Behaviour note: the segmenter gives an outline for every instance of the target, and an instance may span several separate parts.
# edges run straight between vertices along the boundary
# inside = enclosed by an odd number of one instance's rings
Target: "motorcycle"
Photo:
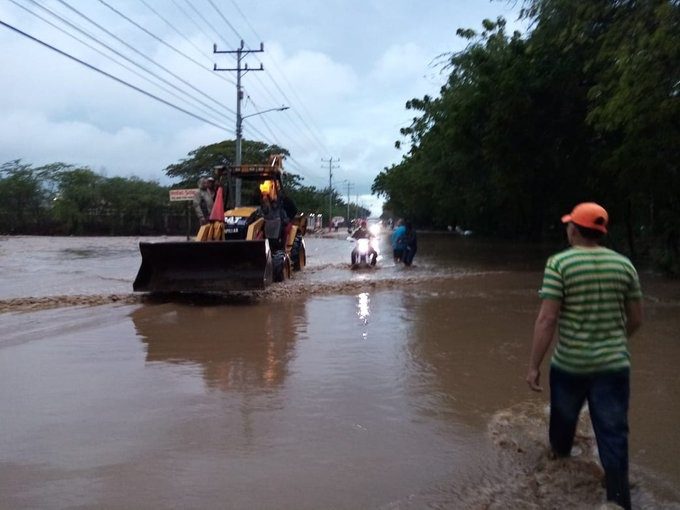
[[[372,245],[370,239],[366,238],[361,238],[356,240],[356,244],[351,253],[351,265],[352,269],[356,269],[364,267],[375,267],[377,260],[377,252]]]

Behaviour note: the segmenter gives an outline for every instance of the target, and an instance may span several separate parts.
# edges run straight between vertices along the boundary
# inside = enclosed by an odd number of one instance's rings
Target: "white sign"
[[[169,192],[169,198],[171,202],[176,201],[182,201],[193,200],[194,197],[198,189],[170,189]]]

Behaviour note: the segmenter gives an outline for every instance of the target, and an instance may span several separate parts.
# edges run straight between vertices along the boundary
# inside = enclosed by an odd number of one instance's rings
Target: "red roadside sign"
[[[176,201],[184,201],[193,200],[194,197],[198,189],[170,189],[169,192],[169,198],[171,202]]]

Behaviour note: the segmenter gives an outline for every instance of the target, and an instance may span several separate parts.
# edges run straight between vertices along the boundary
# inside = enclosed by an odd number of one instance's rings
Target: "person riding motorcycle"
[[[362,239],[369,239],[368,252],[368,256],[370,260],[370,265],[373,266],[376,264],[378,255],[376,250],[373,247],[370,242],[375,236],[371,233],[367,227],[367,222],[364,220],[362,220],[359,227],[351,234],[352,238],[357,240]],[[352,253],[352,264],[356,263],[358,256],[355,248]]]

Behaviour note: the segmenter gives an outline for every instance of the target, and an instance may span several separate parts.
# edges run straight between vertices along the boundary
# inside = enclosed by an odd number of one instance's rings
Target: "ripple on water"
[[[581,413],[571,457],[566,459],[554,459],[547,444],[549,407],[536,402],[525,402],[496,413],[489,422],[488,433],[499,454],[505,475],[503,479],[480,484],[466,499],[466,507],[482,508],[619,508],[612,504],[604,504],[603,471],[598,460],[597,445],[587,409]],[[680,505],[659,501],[653,495],[648,486],[656,482],[635,465],[631,465],[631,495],[634,508],[680,508]]]

